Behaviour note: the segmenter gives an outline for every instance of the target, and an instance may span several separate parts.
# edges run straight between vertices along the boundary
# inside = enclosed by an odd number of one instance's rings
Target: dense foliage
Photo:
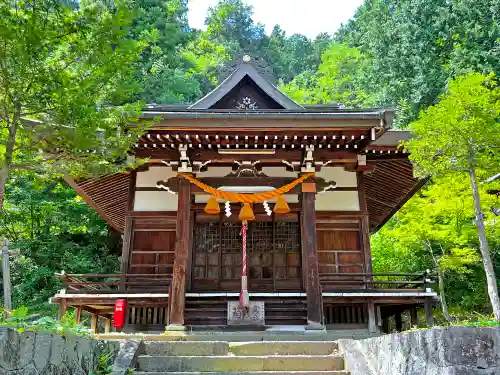
[[[187,23],[188,0],[138,0],[133,3],[113,2],[60,1],[73,6],[64,10],[62,20],[53,16],[55,0],[42,0],[49,25],[57,20],[64,29],[77,17],[99,21],[78,30],[68,41],[35,24],[33,30],[43,32],[32,43],[39,43],[44,38],[51,43],[44,55],[36,55],[28,48],[34,35],[21,27],[21,19],[29,20],[29,7],[16,14],[6,1],[1,7],[0,36],[19,50],[11,59],[0,56],[0,64],[13,64],[15,91],[27,92],[22,108],[31,108],[35,119],[40,108],[69,107],[68,112],[48,111],[55,125],[71,120],[88,134],[103,125],[108,144],[116,146],[115,158],[127,147],[126,143],[115,144],[120,134],[109,130],[119,128],[138,107],[137,103],[192,103],[214,88],[228,72],[224,69],[245,52],[267,62],[272,68],[280,88],[297,101],[303,103],[338,103],[348,108],[382,106],[398,108],[397,126],[407,128],[427,108],[443,101],[440,96],[448,92],[454,79],[470,72],[486,75],[500,72],[500,0],[366,0],[349,22],[341,27],[336,35],[320,34],[313,40],[299,34],[287,36],[278,24],[268,36],[262,25],[254,22],[252,8],[242,0],[222,0],[207,12],[206,30],[192,30]],[[111,235],[105,223],[58,177],[46,177],[47,168],[33,170],[13,172],[7,182],[5,207],[0,223],[0,234],[7,237],[18,252],[13,258],[14,305],[26,304],[43,305],[58,286],[53,272],[116,272],[120,237]],[[451,317],[491,313],[481,256],[469,179],[465,170],[450,174],[440,173],[450,165],[435,173],[425,188],[418,194],[373,238],[374,270],[410,272],[430,269],[439,273]],[[497,189],[499,182],[482,183],[500,170],[498,159],[490,158],[476,170],[486,234],[494,267],[500,267],[500,203],[488,190]],[[41,139],[33,140],[22,126],[12,164],[25,167],[40,164],[39,147],[46,148]],[[111,36],[124,44],[123,49],[90,45],[91,34],[110,24],[115,25]],[[100,56],[95,66],[100,75],[94,80],[74,81],[83,70],[80,57]],[[71,52],[78,64],[63,75],[53,75],[49,67],[64,64],[65,55],[50,53],[61,50],[62,54]],[[56,146],[69,150],[80,149],[81,137]],[[100,155],[79,169],[87,171],[109,157]],[[2,120],[2,154],[7,143],[9,124]],[[89,95],[100,81],[105,88],[95,96],[101,106],[95,107],[95,98]],[[121,104],[119,113],[102,111],[104,104]],[[101,138],[91,137],[85,148],[99,148]],[[498,147],[496,138],[477,139],[486,146]],[[65,162],[62,169],[75,169],[75,162]],[[20,79],[23,75],[31,77],[32,85]],[[426,119],[424,114],[420,121],[412,125],[414,130]],[[427,155],[420,159],[436,166]],[[6,80],[0,75],[0,87],[4,89]],[[0,95],[3,104],[12,98]],[[20,147],[27,138],[30,148]]]
[[[32,310],[47,309],[49,299],[61,287],[53,273],[64,271],[68,273],[114,273],[119,269],[118,258],[121,253],[119,246],[120,238],[118,234],[111,232],[103,220],[93,209],[86,205],[64,181],[39,176],[33,173],[23,173],[12,177],[7,187],[5,207],[0,220],[0,236],[10,240],[13,293],[13,306],[29,305]]]

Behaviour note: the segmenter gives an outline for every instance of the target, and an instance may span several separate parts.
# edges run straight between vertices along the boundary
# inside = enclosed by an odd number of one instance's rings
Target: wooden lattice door
[[[257,215],[256,221],[249,223],[247,240],[248,266],[248,285],[250,291],[270,291],[301,290],[301,271],[300,228],[297,215],[288,215],[275,218],[262,215]],[[195,291],[239,291],[241,286],[242,256],[241,224],[234,219],[220,218],[215,221],[213,216],[201,214],[197,216],[194,232],[191,289]]]

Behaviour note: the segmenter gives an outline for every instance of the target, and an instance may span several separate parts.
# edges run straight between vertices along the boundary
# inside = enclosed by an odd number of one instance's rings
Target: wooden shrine
[[[159,122],[137,141],[133,152],[136,158],[147,158],[147,163],[133,171],[80,181],[67,181],[116,230],[124,234],[120,273],[111,275],[59,274],[66,286],[52,300],[64,312],[69,306],[92,313],[95,328],[99,317],[104,317],[109,328],[115,300],[127,300],[127,323],[123,329],[147,331],[183,326],[228,326],[228,306],[240,301],[243,278],[248,301],[263,303],[263,325],[297,325],[312,329],[320,328],[386,330],[389,316],[396,316],[396,327],[401,328],[401,312],[409,311],[411,324],[416,324],[418,307],[423,307],[429,324],[436,296],[427,273],[401,275],[389,270],[382,274],[373,274],[369,235],[377,230],[423,185],[423,181],[414,178],[408,156],[398,144],[409,137],[408,132],[391,130],[394,114],[390,109],[344,109],[336,105],[299,105],[278,90],[248,55],[219,87],[192,105],[150,105],[143,111],[142,119],[161,118]],[[240,221],[241,208],[247,205],[254,217]],[[285,193],[273,196],[277,189],[291,186]]]

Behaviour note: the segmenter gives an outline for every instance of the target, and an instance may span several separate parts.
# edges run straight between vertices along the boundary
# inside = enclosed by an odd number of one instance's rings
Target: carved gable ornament
[[[189,107],[190,110],[225,109],[250,110],[263,109],[283,109],[301,111],[305,111],[304,107],[300,105],[283,93],[266,78],[255,66],[256,62],[250,55],[244,55],[241,61],[230,75],[215,89],[197,102]]]

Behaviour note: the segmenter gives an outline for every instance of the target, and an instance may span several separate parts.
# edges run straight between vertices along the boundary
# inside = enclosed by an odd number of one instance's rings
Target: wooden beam
[[[79,306],[75,308],[75,320],[76,324],[80,324],[81,322],[81,318],[82,308],[83,307]]]
[[[372,261],[371,254],[370,235],[369,216],[364,216],[360,218],[361,227],[360,225],[361,233],[360,231],[362,250],[362,254],[364,266],[364,272],[369,274],[372,273]],[[358,195],[360,210],[364,212],[367,211],[367,207],[364,176],[363,172],[357,172],[358,188]]]
[[[189,252],[189,247],[192,235],[190,226],[191,222],[191,183],[185,179],[180,179],[179,183],[177,220],[176,233],[176,243],[172,285],[172,292],[170,298],[170,325],[184,325],[184,312],[185,302],[186,280]]]
[[[308,324],[313,325],[322,325],[323,321],[322,300],[319,278],[317,248],[316,222],[315,201],[315,192],[303,192],[301,195],[301,203],[302,209],[300,214],[301,230],[302,259],[305,278],[305,287],[307,294],[307,312]]]
[[[94,313],[93,312],[91,319],[91,331],[93,334],[97,334],[98,332],[98,314]]]
[[[299,148],[291,150],[276,149],[273,154],[266,155],[258,154],[239,154],[232,155],[220,154],[214,150],[201,150],[193,149],[188,150],[188,154],[191,162],[198,161],[202,162],[211,161],[211,165],[225,163],[229,165],[234,165],[234,160],[256,161],[260,161],[260,165],[274,164],[286,166],[281,162],[284,160],[289,162],[296,161],[302,162],[303,158],[303,151]],[[357,163],[357,150],[346,151],[322,149],[315,149],[314,156],[315,161],[343,163]],[[149,149],[135,150],[136,157],[173,161],[179,161],[179,151],[175,151],[147,148]]]
[[[135,170],[130,172],[130,176],[128,188],[127,210],[127,212],[133,211],[134,203],[135,199],[135,195],[137,176],[137,170]]]
[[[132,249],[133,237],[133,226],[134,220],[130,215],[125,218],[125,225],[123,243],[122,247],[121,266],[120,265],[121,279],[120,290],[125,292],[125,276],[129,270],[129,264],[130,254]]]
[[[111,325],[112,321],[111,317],[107,316],[105,319],[105,333],[110,333],[111,331]]]
[[[68,306],[68,302],[67,299],[64,298],[60,300],[59,305],[58,316],[58,320],[61,320],[65,314],[67,310]]]
[[[368,301],[368,327],[369,333],[376,333],[377,331],[376,312],[375,305],[373,300]]]

